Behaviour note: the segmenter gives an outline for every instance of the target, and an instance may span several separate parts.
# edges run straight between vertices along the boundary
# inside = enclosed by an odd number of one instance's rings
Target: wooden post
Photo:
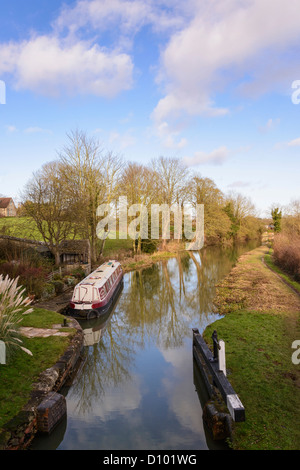
[[[213,348],[214,360],[217,361],[218,361],[218,353],[219,345],[217,336],[217,332],[215,329],[212,335],[213,344]]]

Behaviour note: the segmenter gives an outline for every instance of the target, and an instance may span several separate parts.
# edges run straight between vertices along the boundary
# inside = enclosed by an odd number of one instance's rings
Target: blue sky
[[[103,149],[123,155],[125,160],[147,163],[161,155],[179,157],[194,172],[213,179],[222,192],[236,191],[251,198],[261,216],[268,215],[271,204],[288,205],[293,199],[299,199],[300,106],[292,97],[297,90],[292,88],[293,81],[300,80],[300,15],[299,0],[184,0],[56,0],[12,0],[1,3],[0,38],[0,78],[6,87],[5,104],[0,104],[0,193],[18,200],[20,192],[32,174],[46,162],[57,158],[57,153],[67,142],[67,133],[77,128],[99,139]]]

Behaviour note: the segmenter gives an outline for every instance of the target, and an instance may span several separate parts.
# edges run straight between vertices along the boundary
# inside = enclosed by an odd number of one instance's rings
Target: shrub
[[[274,262],[281,268],[286,272],[290,274],[298,281],[300,281],[300,236],[295,234],[282,233],[275,236],[274,240],[273,249],[274,249],[273,256]]]
[[[62,293],[64,289],[64,282],[60,280],[55,280],[51,282],[54,285],[55,293],[58,294]]]
[[[63,279],[63,281],[66,285],[71,286],[75,285],[77,283],[77,279],[75,277],[71,276],[65,276]]]
[[[71,275],[77,279],[81,280],[81,279],[85,278],[86,274],[83,268],[82,267],[78,267],[78,268],[73,269],[71,273]]]
[[[21,285],[25,288],[27,295],[33,294],[37,297],[40,297],[42,294],[44,286],[46,279],[47,272],[45,268],[41,266],[39,267],[35,267],[28,264],[16,261],[12,261],[1,264],[0,269],[1,274],[8,277],[12,279],[18,278]]]
[[[22,342],[19,337],[18,330],[18,326],[22,319],[22,315],[30,313],[33,310],[28,308],[30,301],[29,299],[24,297],[25,289],[18,285],[18,278],[14,279],[10,279],[7,275],[4,279],[3,275],[0,275],[0,340],[4,342],[9,351],[16,347],[20,348],[28,354],[33,355],[30,351],[22,346],[21,347]]]
[[[55,294],[55,288],[53,284],[54,283],[48,282],[50,283],[45,283],[43,289],[42,296],[41,294],[42,299],[45,299],[53,297]]]

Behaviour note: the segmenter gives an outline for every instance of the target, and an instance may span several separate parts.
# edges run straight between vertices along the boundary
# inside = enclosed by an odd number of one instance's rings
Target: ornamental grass
[[[7,276],[0,275],[0,339],[6,346],[8,353],[12,351],[15,348],[19,348],[29,355],[32,355],[31,351],[22,346],[22,341],[20,338],[19,329],[19,325],[22,320],[24,315],[33,311],[30,307],[29,309],[30,299],[24,295],[25,289],[18,285],[18,278],[14,279],[11,279]]]

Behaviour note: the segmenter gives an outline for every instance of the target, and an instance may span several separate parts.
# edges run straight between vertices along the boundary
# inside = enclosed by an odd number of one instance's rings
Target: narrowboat
[[[123,271],[119,261],[111,260],[100,266],[75,286],[72,298],[69,305],[69,315],[81,318],[86,318],[88,319],[97,317],[107,312],[114,299],[118,294],[123,284]]]

